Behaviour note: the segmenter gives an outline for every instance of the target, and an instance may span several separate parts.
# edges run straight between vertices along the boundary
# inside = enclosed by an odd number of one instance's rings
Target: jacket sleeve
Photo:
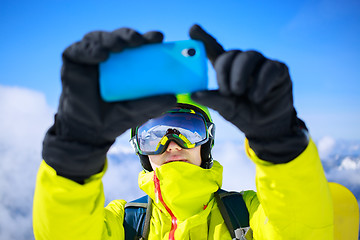
[[[256,164],[256,181],[257,193],[250,191],[244,193],[244,199],[250,212],[250,225],[253,230],[254,239],[333,239],[333,211],[331,195],[327,181],[314,143],[311,139],[306,149],[296,158],[290,162],[285,164],[273,164],[259,159],[246,141],[245,147],[247,154]]]
[[[101,179],[104,174],[105,170],[91,177],[82,185],[73,181],[57,175],[55,170],[42,161],[38,172],[34,196],[33,209],[33,226],[34,234],[36,239],[50,239],[54,240],[61,239],[87,239],[124,239],[123,220],[125,201],[121,200],[114,201],[104,208],[104,199],[103,187]]]

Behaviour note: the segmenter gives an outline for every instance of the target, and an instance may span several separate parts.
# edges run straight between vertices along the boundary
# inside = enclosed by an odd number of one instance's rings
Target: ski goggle
[[[194,148],[203,144],[213,137],[214,131],[214,124],[206,121],[203,115],[191,109],[174,109],[164,114],[157,118],[151,119],[142,125],[136,128],[134,135],[130,141],[135,149],[135,151],[143,155],[152,155],[164,153],[170,141],[173,141],[183,148],[187,149]]]

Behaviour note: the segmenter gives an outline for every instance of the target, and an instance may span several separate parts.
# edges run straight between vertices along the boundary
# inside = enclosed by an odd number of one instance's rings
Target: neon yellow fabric
[[[49,166],[43,161],[40,166],[38,173],[33,204],[33,225],[34,235],[36,239],[56,240],[61,239],[67,240],[74,239],[78,240],[105,239],[124,239],[124,229],[122,228],[125,200],[118,200],[111,202],[104,210],[104,200],[103,187],[101,179],[106,169],[102,172],[93,176],[87,180],[86,184],[82,185],[57,175],[55,170]]]
[[[254,232],[254,239],[333,239],[333,209],[331,196],[328,183],[325,177],[315,144],[310,139],[310,143],[302,154],[292,161],[286,164],[273,164],[260,160],[246,142],[246,151],[248,155],[256,164],[256,177],[257,197],[256,204],[252,204],[247,207],[250,209],[250,224]],[[248,206],[249,200],[255,197],[245,195],[245,200]],[[254,208],[261,202],[257,210]],[[262,231],[255,231],[258,229],[262,229]]]
[[[97,206],[104,205],[104,198],[102,188],[101,177],[103,173],[94,176],[89,180],[87,184],[81,185],[62,177],[57,176],[55,171],[44,162],[42,162],[38,174],[34,198],[33,215],[33,222],[34,232],[36,239],[73,239],[80,237],[79,239],[91,239],[94,235],[97,236],[101,235],[103,226],[103,210]],[[86,224],[81,223],[86,222]]]
[[[161,202],[157,200],[153,179],[155,173],[159,180],[162,197],[165,203],[171,210],[177,219],[177,228],[175,232],[175,239],[231,239],[226,227],[222,225],[223,221],[215,203],[213,193],[217,191],[222,182],[222,166],[216,161],[211,169],[203,169],[194,165],[182,162],[175,162],[163,165],[154,172],[146,172],[144,171],[139,174],[139,187],[154,200],[153,215],[150,223],[152,227],[150,230],[149,239],[169,239],[169,234],[171,226],[171,217],[167,210]],[[226,231],[217,231],[208,236],[208,217],[215,228],[220,228]],[[216,211],[216,214],[211,214]],[[156,231],[151,230],[156,229]]]
[[[305,151],[296,159],[287,164],[274,165],[258,159],[252,150],[246,146],[249,157],[256,163],[256,181],[258,193],[251,191],[244,192],[244,199],[250,213],[250,223],[255,239],[333,239],[333,212],[331,198],[329,190],[314,143],[311,141]],[[80,185],[64,178],[57,176],[54,170],[44,162],[40,165],[34,199],[34,232],[37,239],[124,239],[123,218],[125,201],[121,200],[112,201],[104,210],[104,199],[101,178],[104,172],[94,175],[85,185]],[[216,160],[212,169],[205,169],[189,164],[181,162],[169,163],[157,169],[155,173],[160,183],[161,193],[164,201],[177,218],[177,228],[175,232],[175,239],[231,239],[212,194],[221,185],[222,175],[222,167]],[[155,200],[153,210],[150,229],[150,239],[169,239],[169,232],[171,228],[171,217],[160,201],[156,202],[154,183],[154,172],[140,172],[139,177],[139,186]],[[241,186],[241,176],[236,178]]]
[[[334,235],[336,240],[358,239],[359,229],[359,208],[357,200],[351,191],[342,185],[337,183],[331,182],[329,184],[334,206]]]

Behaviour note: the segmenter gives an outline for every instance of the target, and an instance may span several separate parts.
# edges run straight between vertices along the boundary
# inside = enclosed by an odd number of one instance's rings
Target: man
[[[179,99],[172,95],[162,95],[137,100],[107,103],[100,98],[98,87],[98,64],[107,59],[110,52],[119,52],[125,48],[163,41],[162,33],[156,32],[141,34],[133,30],[124,28],[111,32],[92,32],[65,50],[63,56],[62,81],[63,89],[55,122],[44,137],[43,160],[39,170],[34,199],[34,230],[36,239],[124,239],[124,200],[115,200],[103,209],[104,199],[101,179],[106,169],[106,154],[116,137],[133,127],[132,141],[137,150],[144,168],[139,177],[139,185],[154,201],[150,226],[149,239],[232,239],[213,195],[221,186],[222,170],[220,163],[211,159],[211,149],[213,138],[213,126],[205,106],[214,109],[243,132],[247,139],[245,148],[248,155],[256,164],[256,175],[257,192],[245,191],[243,197],[250,215],[249,219],[254,239],[333,239],[333,212],[329,188],[314,144],[308,136],[305,124],[297,118],[292,96],[292,85],[287,68],[284,64],[268,59],[254,51],[243,52],[239,50],[225,51],[221,45],[197,24],[190,29],[190,38],[203,41],[209,59],[216,70],[219,90],[192,93],[191,98]],[[191,124],[182,121],[185,115]]]

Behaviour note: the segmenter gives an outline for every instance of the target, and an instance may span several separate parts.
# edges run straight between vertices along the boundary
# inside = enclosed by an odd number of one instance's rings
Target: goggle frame
[[[180,134],[166,134],[160,139],[155,151],[144,151],[140,149],[140,145],[138,135],[138,129],[144,125],[138,126],[135,129],[135,133],[130,140],[130,142],[135,150],[136,153],[143,155],[154,155],[161,154],[166,151],[168,145],[172,140],[176,143],[181,147],[185,149],[190,149],[204,144],[210,140],[214,138],[215,128],[215,124],[206,120],[202,113],[196,111],[192,109],[178,108],[180,109],[173,109],[164,113],[159,118],[164,116],[165,114],[174,113],[182,113],[195,114],[201,118],[205,126],[206,131],[206,135],[205,139],[195,143],[191,143],[184,135]]]

